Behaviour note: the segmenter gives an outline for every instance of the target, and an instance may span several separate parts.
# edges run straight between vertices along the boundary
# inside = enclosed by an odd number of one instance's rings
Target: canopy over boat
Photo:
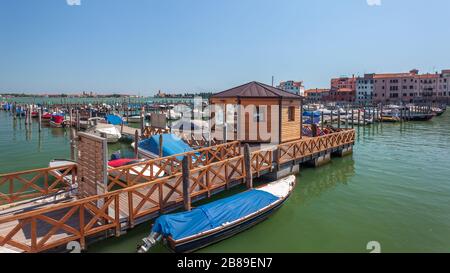
[[[162,152],[163,157],[180,154],[187,152],[193,151],[193,148],[191,147],[180,138],[173,134],[164,134],[160,135],[154,135],[147,139],[140,141],[138,145],[140,149],[146,150],[154,154],[159,155],[160,153],[159,140],[161,135],[163,139],[163,143]],[[182,156],[180,156],[179,160],[182,160]]]
[[[221,226],[239,219],[256,212],[280,199],[273,194],[266,191],[258,190],[254,189],[198,207],[189,212],[184,212],[168,215],[160,216],[155,222],[152,231],[167,237],[170,236],[175,240],[183,239]]]
[[[42,119],[51,119],[52,115],[51,113],[46,113],[42,115]]]
[[[116,168],[120,167],[137,163],[142,162],[138,159],[132,158],[122,158],[120,159],[116,159],[108,161],[108,165],[109,167]]]
[[[107,115],[105,118],[107,122],[108,123],[114,125],[118,125],[122,124],[123,121],[122,118],[116,115],[115,115],[109,114],[111,115]]]

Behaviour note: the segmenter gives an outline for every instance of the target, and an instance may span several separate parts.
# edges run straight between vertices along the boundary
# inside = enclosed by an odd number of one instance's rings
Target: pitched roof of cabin
[[[302,99],[302,97],[298,95],[285,91],[281,89],[270,86],[259,82],[254,81],[243,85],[232,88],[216,94],[211,97],[214,98],[233,98],[237,97],[254,98],[276,98],[297,99]]]

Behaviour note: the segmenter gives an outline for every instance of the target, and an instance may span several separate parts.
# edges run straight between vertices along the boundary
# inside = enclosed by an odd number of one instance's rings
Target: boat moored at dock
[[[292,175],[285,178],[269,184],[234,195],[230,197],[197,207],[191,211],[160,216],[155,222],[149,236],[143,239],[142,244],[138,246],[138,252],[143,253],[149,251],[160,239],[164,238],[165,243],[172,251],[181,253],[192,252],[204,247],[218,242],[245,230],[263,221],[281,207],[291,194],[295,187],[295,176]]]
[[[65,126],[64,122],[65,120],[64,116],[59,114],[55,114],[51,116],[50,122],[50,126],[53,127],[57,128],[61,128]]]
[[[154,135],[147,139],[142,140],[138,142],[138,152],[142,157],[149,158],[157,158],[161,156],[164,157],[169,156],[176,155],[188,152],[195,150],[185,142],[179,137],[174,134],[161,134],[159,135]],[[131,144],[134,149],[136,144],[134,142]],[[164,142],[161,149],[160,141]]]
[[[86,132],[95,135],[106,138],[108,143],[115,143],[119,141],[119,140],[122,136],[119,129],[117,128],[113,125],[100,123],[86,130]]]

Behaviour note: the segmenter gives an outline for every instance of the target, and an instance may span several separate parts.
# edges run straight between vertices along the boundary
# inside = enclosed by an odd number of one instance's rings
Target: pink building
[[[403,102],[426,101],[435,101],[450,98],[449,88],[450,70],[443,70],[441,74],[425,74],[419,75],[417,70],[412,70],[408,73],[400,73],[378,74],[374,74],[374,90],[373,101],[378,102],[393,103],[403,101]]]
[[[332,101],[341,102],[351,102],[355,101],[356,97],[356,87],[357,79],[354,75],[350,78],[351,77],[345,77],[335,78],[331,80],[331,87],[329,99]]]
[[[330,93],[330,89],[321,89],[315,88],[317,89],[313,89],[305,90],[304,95],[308,102],[320,102],[328,100],[329,95]]]

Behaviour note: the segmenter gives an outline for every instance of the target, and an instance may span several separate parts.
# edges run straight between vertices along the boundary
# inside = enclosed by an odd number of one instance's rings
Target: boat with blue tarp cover
[[[257,188],[246,191],[196,208],[191,211],[165,215],[158,217],[153,226],[150,235],[142,240],[142,242],[138,247],[138,252],[142,253],[146,252],[160,240],[163,238],[166,245],[172,250],[176,252],[192,252],[199,249],[227,238],[245,230],[268,218],[274,212],[285,202],[292,192],[295,186],[296,177],[292,175],[288,177]]]
[[[123,123],[123,119],[120,116],[116,115],[110,114],[105,116],[105,120],[106,120],[108,124],[116,125],[120,125]]]
[[[193,148],[190,146],[179,137],[174,134],[163,134],[159,135],[154,135],[149,138],[142,140],[138,142],[138,153],[142,156],[149,158],[156,158],[160,156],[160,137],[162,137],[162,143],[163,141],[162,150],[162,157],[177,155],[193,151]],[[182,155],[176,158],[182,161]],[[131,143],[132,147],[135,148],[135,143]]]

